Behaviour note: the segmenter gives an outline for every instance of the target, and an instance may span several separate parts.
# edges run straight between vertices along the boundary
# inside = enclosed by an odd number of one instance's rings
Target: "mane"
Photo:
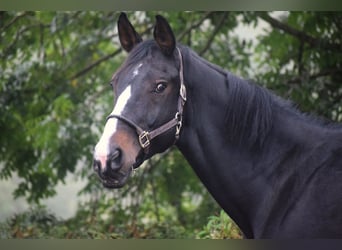
[[[136,46],[134,48],[128,55],[128,56],[124,64],[124,66],[130,66],[133,64],[135,64],[145,58],[153,48],[158,48],[158,46],[154,40],[147,40],[145,41],[140,43]]]
[[[276,96],[270,91],[254,83],[254,82],[245,80],[238,77],[225,70],[219,66],[211,63],[202,58],[190,49],[186,48],[195,59],[200,61],[213,70],[214,70],[225,76],[228,89],[225,106],[225,123],[227,134],[230,140],[236,144],[251,147],[258,146],[262,146],[273,125],[274,119],[274,106],[279,106],[291,110],[293,107],[291,103]]]
[[[233,75],[226,71],[228,88],[225,119],[227,128],[230,134],[230,139],[239,145],[262,146],[273,125],[274,110],[273,108],[275,104],[283,106],[288,106],[288,104],[284,102],[280,103],[280,100],[267,90],[253,83],[253,82],[244,80]]]
[[[185,47],[188,53],[197,60],[203,63],[210,68],[226,76],[226,83],[228,88],[225,106],[225,125],[229,139],[237,145],[248,147],[262,146],[274,125],[276,112],[283,112],[293,119],[299,120],[307,124],[329,130],[342,130],[341,124],[335,123],[325,118],[314,115],[301,112],[294,103],[290,101],[277,96],[271,91],[257,84],[250,80],[246,80],[236,76],[228,71],[215,64],[209,62],[198,55],[194,51],[187,47]]]

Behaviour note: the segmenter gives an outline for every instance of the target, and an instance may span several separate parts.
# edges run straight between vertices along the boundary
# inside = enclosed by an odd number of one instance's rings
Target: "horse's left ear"
[[[176,44],[175,38],[172,30],[169,24],[165,18],[157,14],[156,19],[156,24],[154,28],[154,33],[153,31],[155,41],[156,41],[162,51],[165,55],[170,56],[173,52],[175,48]]]

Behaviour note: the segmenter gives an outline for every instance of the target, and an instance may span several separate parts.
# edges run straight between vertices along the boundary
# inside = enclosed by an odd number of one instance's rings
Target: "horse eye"
[[[167,86],[166,83],[159,83],[156,88],[155,91],[156,93],[160,93],[164,91],[165,90]]]

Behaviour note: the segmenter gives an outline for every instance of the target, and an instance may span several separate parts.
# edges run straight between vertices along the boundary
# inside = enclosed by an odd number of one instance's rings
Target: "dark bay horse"
[[[124,14],[120,14],[118,24],[119,37],[122,47],[129,53],[128,58],[112,78],[112,85],[116,100],[113,111],[107,118],[103,134],[95,148],[94,157],[94,168],[106,188],[119,188],[125,184],[133,169],[139,167],[143,161],[175,144],[186,158],[195,172],[217,202],[237,224],[247,238],[342,238],[342,126],[323,122],[299,112],[288,102],[274,95],[269,91],[238,77],[203,59],[189,48],[176,43],[172,28],[162,16],[156,16],[153,40],[143,41]]]

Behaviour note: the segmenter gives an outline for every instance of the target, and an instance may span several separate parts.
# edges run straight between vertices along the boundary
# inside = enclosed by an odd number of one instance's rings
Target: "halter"
[[[138,136],[139,143],[141,147],[145,154],[148,154],[150,145],[151,145],[151,140],[164,133],[171,129],[171,128],[176,127],[175,138],[175,143],[179,138],[180,131],[182,127],[183,111],[184,105],[186,101],[186,89],[184,84],[183,67],[183,62],[182,55],[179,48],[176,47],[179,55],[180,61],[179,78],[180,76],[180,88],[178,102],[178,109],[174,117],[174,118],[157,128],[151,131],[147,131],[143,129],[133,121],[121,115],[112,114],[107,117],[106,120],[107,121],[112,118],[118,119],[124,122],[135,129]]]

